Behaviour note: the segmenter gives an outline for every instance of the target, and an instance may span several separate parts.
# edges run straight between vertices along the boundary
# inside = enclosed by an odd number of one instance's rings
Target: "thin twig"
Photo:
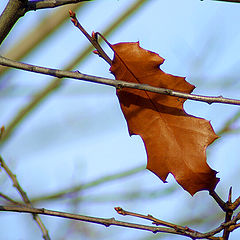
[[[0,56],[0,65],[12,67],[23,70],[47,75],[54,76],[60,78],[64,77],[92,82],[112,86],[116,88],[130,88],[147,91],[181,98],[194,100],[196,101],[205,102],[209,104],[216,103],[222,103],[236,105],[240,105],[240,100],[234,99],[224,98],[221,96],[217,97],[213,96],[206,96],[191,94],[184,93],[176,91],[169,89],[155,87],[145,84],[140,84],[123,81],[118,80],[114,80],[107,78],[103,78],[85,74],[83,74],[77,71],[66,71],[55,69],[42,67],[34,65],[27,64],[11,60],[4,57]]]
[[[1,44],[13,27],[18,20],[28,12],[34,10],[49,8],[53,8],[68,4],[72,4],[81,2],[92,1],[90,0],[42,0],[38,1],[18,0],[9,0],[9,1],[6,7],[3,12],[0,16],[0,44]]]
[[[112,225],[141,230],[149,231],[154,233],[158,233],[160,232],[164,233],[168,233],[185,236],[194,239],[205,239],[220,240],[221,238],[212,236],[222,231],[224,226],[228,226],[235,225],[237,221],[230,221],[230,222],[220,226],[209,232],[205,233],[201,233],[197,231],[190,231],[186,228],[184,232],[169,228],[149,226],[147,225],[137,224],[126,222],[116,220],[113,218],[99,218],[74,214],[63,212],[49,210],[42,208],[41,209],[37,208],[26,207],[8,206],[0,206],[0,211],[15,212],[29,213],[40,214],[70,219],[88,222],[103,225],[107,227]]]
[[[230,233],[229,228],[230,227],[225,227],[223,233],[223,235],[222,239],[224,240],[228,240],[229,238]],[[229,220],[230,222],[233,214],[233,211],[229,210],[226,212],[225,221],[225,223],[229,222]]]
[[[111,226],[109,225],[114,225],[124,227],[132,228],[149,231],[156,233],[159,232],[163,232],[176,234],[183,235],[182,233],[177,233],[177,231],[171,229],[159,227],[154,227],[145,225],[129,223],[128,222],[118,221],[113,218],[100,218],[85,216],[77,214],[73,214],[64,212],[55,211],[44,209],[33,208],[27,207],[5,206],[0,206],[0,211],[24,212],[29,213],[40,214],[58,217],[66,218],[70,219],[77,220],[94,223],[103,225],[107,227]]]
[[[60,79],[57,80],[59,81],[54,80],[39,92],[34,95],[30,103],[29,103],[25,106],[19,110],[19,111],[10,122],[7,126],[5,130],[2,135],[2,137],[0,140],[0,147],[3,143],[7,142],[6,141],[11,135],[14,131],[18,124],[20,122],[35,108],[47,97],[49,93],[50,93],[54,90],[58,89],[62,84],[62,80]]]
[[[145,215],[128,211],[125,210],[120,207],[115,207],[115,211],[116,210],[118,214],[127,216],[126,215],[148,220],[153,222],[151,223],[158,226],[159,225],[160,225],[172,228],[180,232],[189,231],[194,232],[193,230],[187,227],[183,227],[179,225],[173,224],[169,222],[164,221],[156,218],[151,215]]]
[[[76,27],[80,30],[91,43],[96,49],[99,56],[100,56],[107,62],[111,65],[112,63],[111,59],[108,56],[99,44],[97,40],[98,39],[94,37],[95,36],[94,33],[94,31],[91,37],[87,32],[82,26],[79,22],[74,11],[69,10],[69,15],[70,13],[71,20]]]
[[[44,196],[40,196],[35,198],[32,198],[31,201],[34,202],[44,201],[58,199],[70,196],[73,194],[83,190],[98,186],[101,184],[106,183],[110,181],[118,180],[121,178],[127,177],[140,172],[141,171],[145,169],[145,166],[141,166],[126,170],[128,171],[123,171],[119,173],[111,174],[112,175],[103,176],[97,179],[84,184],[79,184],[75,186],[68,188],[65,189],[61,191],[59,191],[55,193]]]
[[[8,58],[13,59],[18,61],[25,57],[35,50],[39,45],[41,43],[45,41],[54,33],[57,28],[61,27],[64,22],[69,18],[68,10],[70,6],[66,6],[59,8],[54,11],[50,14],[50,13],[46,15],[43,19],[39,20],[33,28],[29,29],[27,33],[24,33],[20,39],[14,45],[8,49],[2,49],[4,56]],[[77,4],[71,6],[72,9],[76,11],[82,10],[87,3],[84,3],[79,5]],[[9,68],[4,67],[0,66],[0,75],[6,72]],[[28,3],[37,3],[32,1]],[[51,24],[47,23],[51,22]]]
[[[87,195],[87,196],[76,194],[77,195],[71,197],[77,202],[79,202],[84,203],[82,202],[91,203],[103,203],[110,202],[112,203],[116,201],[121,201],[119,202],[126,201],[131,202],[135,201],[139,201],[141,200],[145,201],[149,199],[153,200],[154,199],[159,199],[162,197],[166,197],[170,195],[174,192],[176,191],[176,185],[172,185],[165,189],[159,190],[159,188],[150,190],[134,190],[128,191],[121,193],[114,191],[107,194],[105,192],[103,195],[95,194]]]
[[[222,225],[225,229],[227,226],[228,231],[230,232],[234,230],[235,229],[240,227],[240,226],[239,222],[237,225],[237,221],[239,221],[240,219],[240,212],[234,217],[233,218],[233,219],[229,221],[222,224]]]
[[[0,30],[1,28],[0,35],[0,45],[6,37],[13,27],[20,17],[22,17],[26,12],[26,8],[25,8],[28,1],[26,0],[9,0],[4,10],[0,16]]]
[[[230,205],[231,210],[236,210],[240,205],[240,196],[232,203],[231,207]]]
[[[229,190],[228,201],[226,203],[227,209],[225,217],[225,223],[229,222],[232,218],[233,212],[230,208],[230,207],[232,204],[232,188],[231,186]],[[223,233],[223,240],[228,240],[229,238],[230,232],[228,227],[225,227]]]
[[[17,201],[2,193],[0,193],[0,197],[7,201],[8,202],[15,205],[20,206],[24,206],[26,205]]]
[[[9,168],[3,159],[1,155],[0,157],[0,165],[5,171],[9,177],[12,181],[13,182],[13,186],[16,188],[27,207],[32,207],[32,205],[26,193],[22,188],[19,183],[16,177]],[[41,219],[37,214],[34,213],[32,214],[34,219],[40,228],[42,232],[44,240],[50,240],[50,238],[48,232],[48,231],[44,225]]]
[[[234,230],[240,227],[240,222],[239,224],[233,225],[231,225],[228,229],[228,231],[232,232]]]
[[[217,203],[224,212],[226,212],[228,210],[228,206],[226,204],[219,196],[215,191],[209,191],[209,195],[212,196]]]
[[[232,126],[240,117],[240,110],[239,110],[229,119],[228,119],[217,133],[217,135],[222,136],[224,134],[235,131],[238,129],[234,129]]]

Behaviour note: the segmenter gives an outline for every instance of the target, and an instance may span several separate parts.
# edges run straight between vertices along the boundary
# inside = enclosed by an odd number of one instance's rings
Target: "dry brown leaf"
[[[172,173],[178,183],[187,191],[192,195],[201,190],[214,190],[219,180],[216,176],[216,172],[209,167],[206,161],[206,147],[218,138],[213,129],[209,121],[189,115],[184,111],[183,107],[184,99],[133,89],[122,89],[117,91],[122,110],[127,122],[130,135],[140,135],[144,142],[148,159],[147,168],[158,176],[164,183],[169,173]],[[115,52],[112,65],[110,71],[114,74],[116,79],[130,82],[146,84],[157,87],[166,88],[186,93],[191,93],[195,87],[187,82],[185,78],[171,75],[162,71],[159,67],[165,60],[157,54],[146,50],[140,47],[138,43],[119,43],[111,46]]]

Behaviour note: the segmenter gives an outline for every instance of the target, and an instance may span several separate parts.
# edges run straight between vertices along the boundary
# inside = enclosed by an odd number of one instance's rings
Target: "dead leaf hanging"
[[[169,173],[172,173],[178,183],[187,191],[192,195],[201,190],[214,190],[219,180],[216,176],[216,172],[209,167],[206,161],[206,148],[210,144],[218,137],[215,133],[209,121],[189,115],[184,111],[183,107],[184,99],[133,89],[122,89],[117,91],[122,110],[127,122],[130,135],[140,135],[144,142],[148,159],[147,168],[155,174],[165,183]],[[191,93],[195,87],[187,82],[185,78],[171,75],[162,71],[159,67],[165,60],[157,54],[146,50],[140,47],[138,43],[119,43],[111,46],[115,53],[110,71],[114,74],[116,79],[130,82],[146,84],[157,87],[166,88],[186,93]]]

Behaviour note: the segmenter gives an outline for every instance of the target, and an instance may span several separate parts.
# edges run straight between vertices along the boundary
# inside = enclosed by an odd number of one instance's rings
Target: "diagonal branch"
[[[9,176],[13,183],[13,186],[16,188],[27,207],[32,207],[32,205],[26,193],[22,188],[19,183],[16,177],[9,168],[1,156],[0,154],[0,165],[6,172],[8,176]],[[50,240],[50,238],[48,232],[41,219],[37,214],[34,213],[32,214],[34,219],[40,228],[42,232],[44,240]],[[5,198],[5,195],[1,194],[1,196]],[[8,200],[10,200],[9,197]]]
[[[91,82],[112,86],[116,88],[130,88],[147,91],[171,96],[176,97],[198,101],[205,102],[209,104],[216,103],[222,103],[236,105],[240,105],[240,100],[235,99],[225,98],[221,96],[217,97],[213,96],[204,96],[200,95],[190,94],[179,92],[169,89],[153,87],[149,85],[145,84],[139,84],[106,78],[98,77],[81,73],[77,71],[66,71],[55,69],[42,67],[34,65],[27,64],[11,60],[4,57],[0,56],[0,65],[7,66],[27,71],[32,72],[53,76],[59,78],[64,78],[64,77]]]
[[[40,43],[45,41],[49,37],[60,27],[61,27],[66,20],[69,19],[68,10],[70,6],[65,6],[57,9],[50,14],[48,14],[32,28],[18,40],[16,44],[9,48],[3,49],[3,55],[11,59],[18,60],[18,61],[32,52],[38,47]],[[86,5],[85,3],[79,5],[75,4],[70,8],[75,11],[82,11]],[[6,72],[7,68],[3,67],[0,67],[0,76]],[[47,23],[51,22],[51,24]]]
[[[5,39],[8,34],[20,17],[22,17],[26,12],[26,8],[27,0],[9,0],[9,1],[4,10],[0,16],[0,46],[2,42]]]
[[[12,204],[19,206],[23,206],[23,207],[26,205],[22,203],[15,200],[4,194],[0,192],[0,197],[4,199],[6,201]]]
[[[69,10],[69,15],[70,13],[71,20],[76,27],[80,29],[80,30],[86,37],[97,50],[98,55],[102,57],[105,61],[109,63],[110,66],[112,63],[111,59],[107,55],[99,44],[97,40],[97,38],[94,32],[93,31],[93,36],[90,36],[87,32],[82,26],[79,22],[77,18],[76,17],[76,13],[71,10]]]
[[[138,166],[140,167],[135,167],[131,169],[127,170],[117,173],[109,175],[103,176],[99,178],[84,184],[79,184],[70,188],[67,188],[61,191],[47,195],[43,196],[35,197],[37,198],[31,198],[31,201],[34,202],[45,201],[57,199],[66,197],[83,190],[98,186],[104,183],[105,183],[127,177],[136,174],[145,169],[145,166]]]
[[[29,11],[41,9],[58,7],[63,5],[76,3],[88,1],[92,1],[90,0],[42,0],[38,1],[18,0],[9,0],[9,1],[6,7],[0,16],[0,45],[6,37],[13,27],[17,21]]]
[[[228,206],[219,196],[215,191],[209,191],[209,195],[215,200],[221,209],[225,212],[227,212],[229,210]]]

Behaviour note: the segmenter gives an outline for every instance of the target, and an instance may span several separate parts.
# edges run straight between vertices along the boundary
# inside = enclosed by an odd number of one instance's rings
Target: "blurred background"
[[[224,216],[216,204],[206,191],[198,192],[193,198],[177,184],[170,174],[167,184],[163,184],[155,175],[145,169],[146,161],[146,154],[141,138],[137,136],[129,137],[125,120],[123,116],[113,87],[67,79],[56,79],[42,75],[0,67],[0,126],[5,125],[5,134],[0,144],[1,154],[36,207],[106,218],[114,217],[118,220],[149,224],[149,222],[119,215],[114,211],[114,207],[120,206],[127,210],[144,214],[150,214],[160,219],[206,231],[218,226],[223,220]],[[88,32],[97,31],[102,33],[112,44],[120,42],[140,42],[141,47],[156,52],[166,60],[161,68],[168,73],[186,77],[187,81],[196,86],[195,94],[239,98],[240,83],[239,79],[240,67],[240,34],[239,30],[240,14],[240,4],[214,1],[186,0],[103,0],[92,1],[50,9],[29,12],[18,21],[0,48],[0,54],[9,58],[28,63],[47,67],[71,70],[102,77],[113,78],[109,71],[109,66],[100,58],[92,53],[92,49],[87,40],[71,22],[68,15],[69,8],[76,12],[78,19]],[[226,201],[230,186],[233,186],[233,200],[240,195],[239,175],[240,171],[239,150],[240,110],[238,106],[219,104],[207,104],[187,100],[184,106],[187,113],[210,120],[216,133],[222,137],[207,149],[209,165],[219,172],[217,176],[221,179],[215,190]],[[185,239],[187,238],[166,234],[151,234],[143,231],[112,226],[108,228],[102,226],[52,217],[41,216],[52,239],[60,240],[91,239],[137,239],[141,240],[162,239]],[[0,212],[0,224],[1,240],[19,240],[42,239],[42,235],[31,215]],[[21,199],[3,169],[0,173],[0,192],[16,200]],[[230,235],[232,240],[239,239],[240,233],[236,231]],[[0,5],[1,13],[7,4],[7,0],[1,0]],[[104,49],[112,56],[111,50],[103,44]],[[0,199],[0,204],[8,204],[4,199]]]

